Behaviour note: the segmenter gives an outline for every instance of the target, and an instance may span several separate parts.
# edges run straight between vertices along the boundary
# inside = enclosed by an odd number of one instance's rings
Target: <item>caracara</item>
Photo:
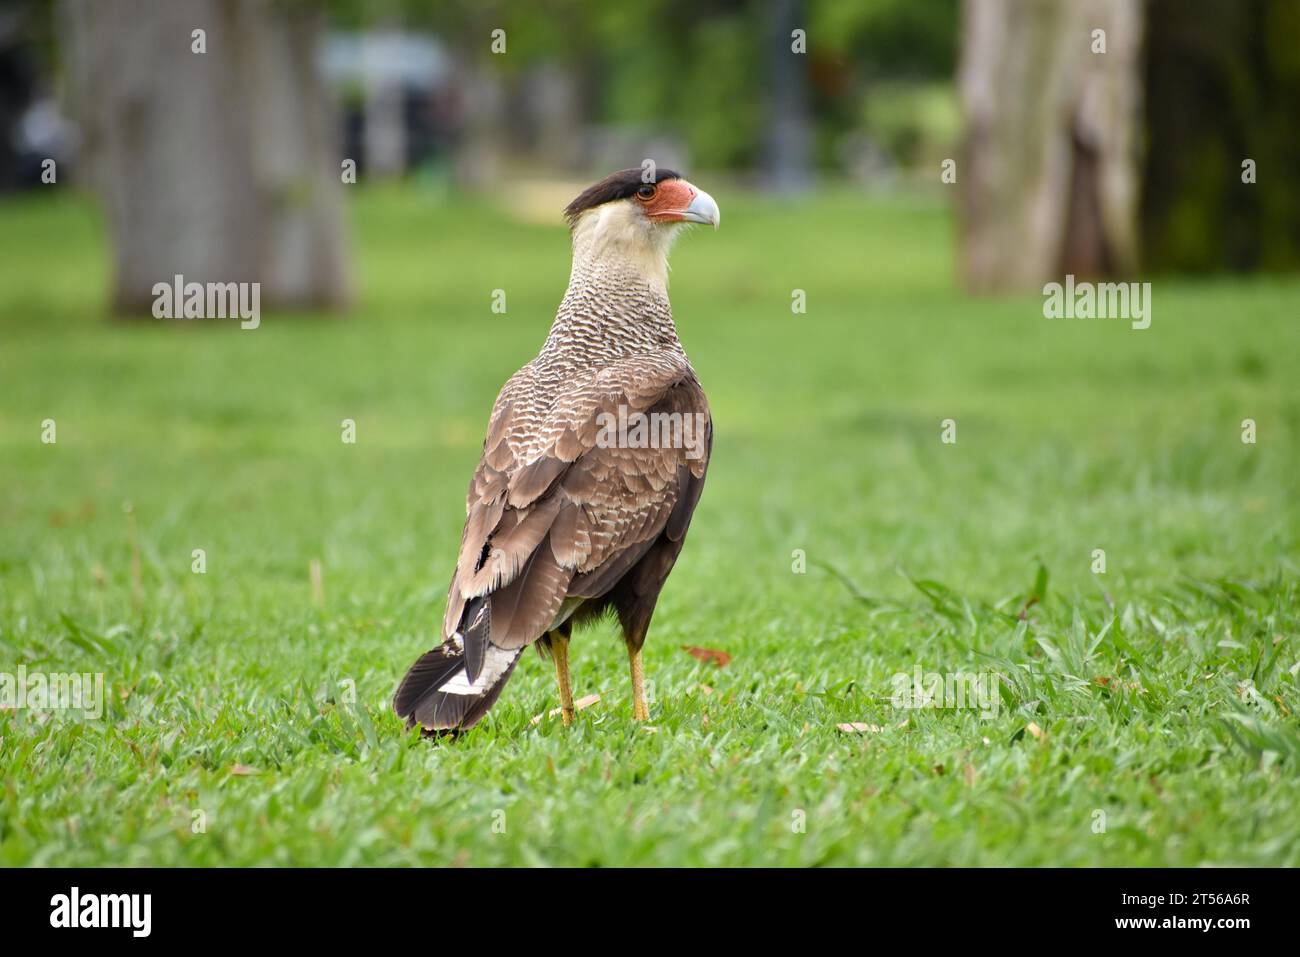
[[[676,332],[667,293],[668,251],[686,223],[720,224],[715,200],[670,170],[631,169],[612,174],[581,193],[564,211],[571,230],[573,259],[569,284],[541,352],[507,381],[494,404],[480,461],[469,485],[466,522],[448,597],[441,643],[412,664],[392,699],[397,715],[430,733],[453,732],[473,727],[496,701],[526,646],[535,644],[554,661],[563,722],[571,723],[574,711],[567,651],[573,626],[612,612],[617,616],[630,662],[633,718],[648,719],[641,652],[660,591],[678,556],[704,483],[712,437],[708,403]]]

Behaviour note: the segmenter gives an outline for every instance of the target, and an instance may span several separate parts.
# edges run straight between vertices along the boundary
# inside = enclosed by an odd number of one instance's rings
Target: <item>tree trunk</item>
[[[347,302],[349,285],[340,196],[341,183],[334,110],[317,67],[320,17],[302,5],[273,4],[264,0],[171,0],[143,9],[131,0],[66,0],[62,11],[73,112],[83,133],[82,156],[92,184],[105,203],[114,260],[114,308],[132,314],[153,302],[152,286],[182,274],[187,282],[260,282],[262,305],[335,307]],[[192,52],[192,31],[205,30],[206,52]]]
[[[1136,268],[1142,12],[1141,0],[1079,0],[1071,3],[1030,0],[965,0],[959,87],[965,113],[965,131],[958,171],[961,270],[967,287],[975,291],[1027,291],[1067,272],[1086,277],[1130,273]],[[1105,30],[1105,52],[1093,52],[1094,30]]]
[[[807,54],[792,52],[792,32],[798,28],[806,29],[808,20],[801,0],[773,0],[766,6],[765,41],[769,105],[767,116],[765,161],[767,182],[770,188],[783,193],[795,193],[805,190],[811,182],[810,157],[812,139],[807,90]]]
[[[500,183],[509,153],[507,127],[508,96],[500,75],[479,59],[468,58],[461,61],[459,69],[452,71],[459,85],[458,96],[463,123],[459,147],[456,154],[455,175],[458,186],[473,191],[485,191]]]
[[[384,58],[391,55],[400,40],[400,34],[389,24],[363,39],[362,55],[368,77],[364,116],[364,151],[366,175],[375,179],[399,176],[405,172],[407,164],[407,144],[405,118],[405,93],[399,76],[387,74]]]

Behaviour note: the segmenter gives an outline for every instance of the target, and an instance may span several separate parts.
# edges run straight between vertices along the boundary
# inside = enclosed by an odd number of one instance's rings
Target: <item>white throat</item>
[[[679,224],[656,224],[647,220],[642,210],[630,199],[603,204],[581,214],[573,227],[573,278],[609,270],[620,272],[632,271],[641,276],[653,287],[666,290],[668,282],[668,253],[680,229]]]

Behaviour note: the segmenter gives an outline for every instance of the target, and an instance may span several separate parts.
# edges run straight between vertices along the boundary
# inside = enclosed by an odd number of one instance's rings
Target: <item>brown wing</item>
[[[678,356],[641,356],[616,362],[566,387],[552,407],[541,415],[531,414],[508,383],[494,411],[482,457],[469,489],[467,519],[444,622],[444,640],[459,630],[466,641],[466,660],[471,682],[486,649],[468,647],[471,637],[507,650],[535,642],[550,627],[567,596],[596,597],[612,589],[664,534],[680,543],[702,487],[711,441],[711,423],[706,399],[690,367]],[[482,596],[490,601],[490,635],[460,628],[467,603]],[[621,434],[616,424],[639,421],[659,424],[638,434],[634,425]]]

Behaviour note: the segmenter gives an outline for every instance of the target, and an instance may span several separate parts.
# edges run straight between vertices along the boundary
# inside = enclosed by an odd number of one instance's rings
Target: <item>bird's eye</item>
[[[636,193],[637,198],[643,201],[648,201],[654,198],[657,192],[657,187],[653,184],[646,184],[639,187]]]

